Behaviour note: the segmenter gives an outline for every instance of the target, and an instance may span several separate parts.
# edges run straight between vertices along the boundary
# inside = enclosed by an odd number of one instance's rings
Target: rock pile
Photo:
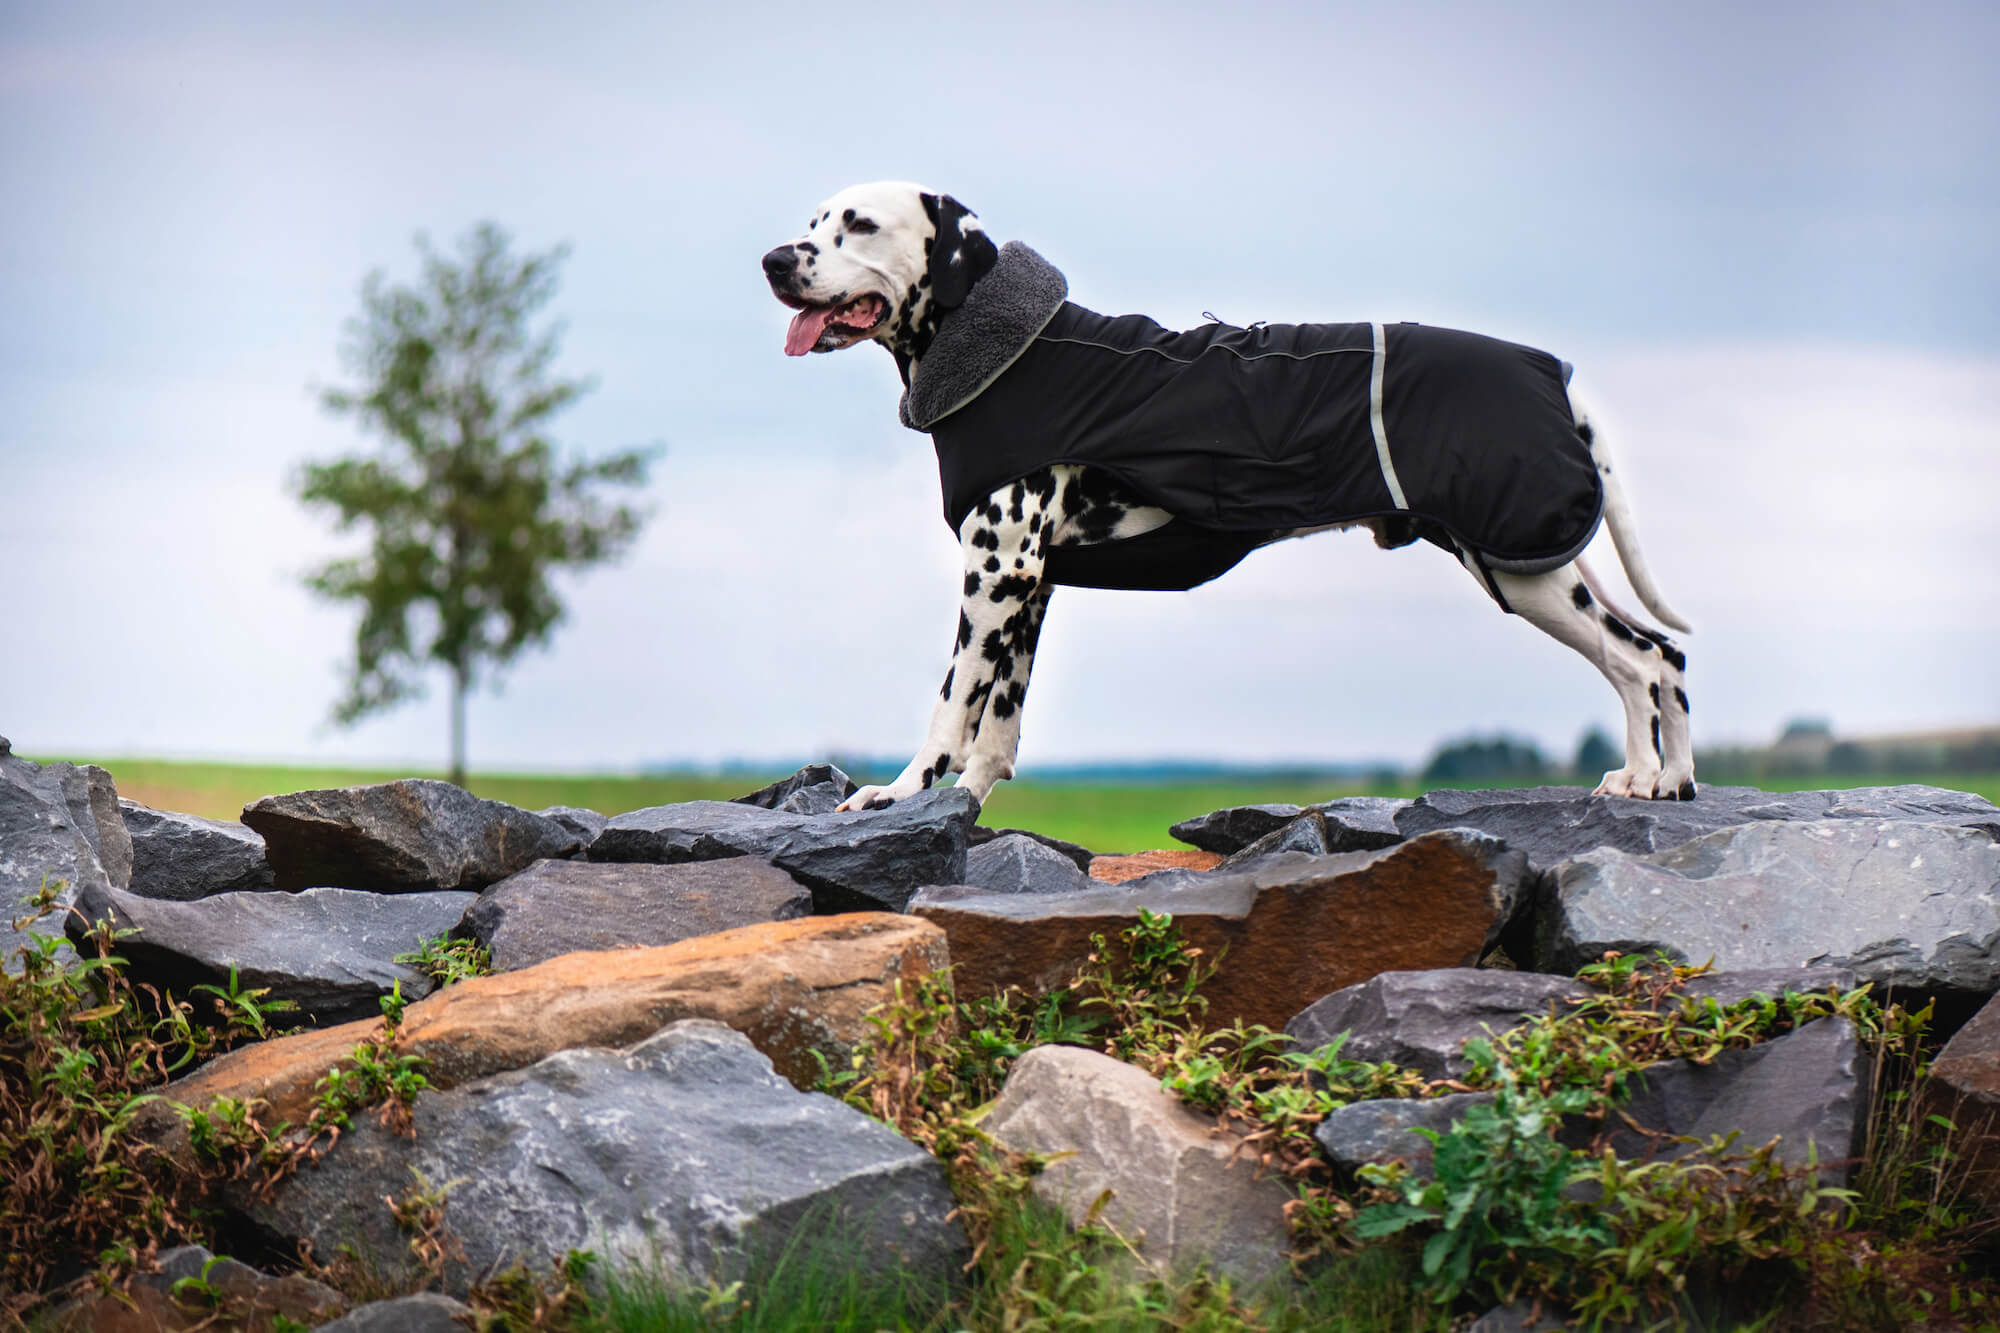
[[[688,1282],[726,1281],[803,1230],[839,1227],[859,1260],[951,1284],[969,1251],[941,1165],[888,1129],[813,1090],[868,1032],[867,1011],[948,965],[960,994],[1065,984],[1092,947],[1149,912],[1171,912],[1186,941],[1226,964],[1207,991],[1206,1024],[1259,1023],[1441,1080],[1464,1075],[1464,1045],[1579,997],[1574,969],[1612,949],[1717,966],[1689,988],[1718,1000],[1865,983],[1972,1014],[1937,1064],[1942,1111],[1975,1125],[1981,1187],[2000,1203],[2000,809],[1978,798],[1923,786],[1782,794],[1713,787],[1688,804],[1598,798],[1568,787],[1236,807],[1174,827],[1195,850],[1144,860],[1105,857],[1034,833],[980,829],[970,796],[944,788],[875,812],[838,813],[853,782],[824,764],[733,802],[692,802],[615,815],[561,808],[529,813],[427,780],[266,797],[232,825],[121,803],[103,769],[21,761],[0,739],[0,890],[13,904],[58,880],[62,900],[131,932],[120,945],[135,979],[180,990],[204,982],[268,988],[302,1030],[226,1054],[169,1085],[138,1123],[171,1153],[187,1152],[187,1125],[171,1104],[261,1098],[271,1119],[303,1120],[317,1082],[374,1030],[379,999],[401,989],[400,1049],[424,1057],[433,1090],[416,1101],[414,1140],[360,1119],[329,1153],[270,1192],[238,1191],[235,1217],[279,1245],[356,1246],[386,1274],[409,1255],[386,1202],[417,1178],[455,1182],[443,1214],[463,1253],[444,1275],[450,1293],[515,1258],[546,1268],[571,1247],[661,1265]],[[1166,1265],[1205,1262],[1255,1284],[1282,1272],[1286,1191],[1146,1074],[1097,1052],[1048,1046],[1021,1058],[984,1124],[997,1141],[1023,1151],[1071,1153],[1035,1189],[1074,1218],[1098,1207],[1141,1256]],[[1736,1132],[1843,1171],[1854,1155],[1870,1081],[1852,1025],[1832,1017],[1703,1064],[1666,1060],[1637,1075],[1624,1149],[1651,1152],[1659,1136]],[[1428,1140],[1485,1093],[1355,1103],[1324,1120],[1318,1139],[1339,1167],[1403,1158],[1423,1170]],[[445,935],[486,945],[496,971],[437,990],[411,956]],[[424,1305],[348,1313],[347,1328],[412,1327],[456,1308],[437,1296]],[[334,1314],[301,1286],[285,1307]],[[80,916],[70,917],[70,944],[90,947]],[[1530,971],[1494,968],[1496,945]]]

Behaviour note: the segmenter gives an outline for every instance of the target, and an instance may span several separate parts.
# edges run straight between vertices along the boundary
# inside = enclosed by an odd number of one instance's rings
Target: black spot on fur
[[[989,600],[995,603],[1024,598],[1034,591],[1037,581],[1030,578],[1010,574],[996,580],[989,594]]]
[[[1019,547],[1020,551],[1025,552],[1029,550],[1033,539],[1032,536],[1024,536]]]
[[[796,249],[810,256],[819,254],[819,248],[816,243],[807,241],[797,243]]]
[[[844,238],[844,234],[836,234],[834,241],[834,246],[839,249],[842,245]]]
[[[1017,481],[1013,484],[1010,493],[1009,518],[1017,524],[1024,519],[1024,503],[1026,496],[1026,488],[1023,482]]]
[[[1014,569],[1021,570],[1025,568],[1025,559],[1017,557],[1014,562]]]
[[[949,669],[940,692],[940,697],[947,700],[951,697],[951,693],[955,678],[955,667]]]
[[[1607,631],[1620,640],[1631,641],[1633,637],[1631,629],[1622,621],[1609,613],[1605,613],[1602,617],[1602,622]]]
[[[1649,694],[1654,707],[1657,709],[1661,706],[1661,697],[1658,683],[1654,682],[1649,685]]]
[[[964,583],[963,594],[969,598],[980,590],[981,580],[977,572],[973,571],[966,574]]]
[[[1579,609],[1587,609],[1592,605],[1593,599],[1586,585],[1579,581],[1573,588],[1571,594],[1573,604]]]
[[[990,705],[990,710],[996,717],[1004,720],[1013,714],[1016,708],[1015,702],[1008,696],[1003,695],[993,699]]]
[[[1689,713],[1689,706],[1687,696],[1682,688],[1675,686],[1673,692],[1675,699],[1684,715]]]
[[[850,218],[847,228],[856,234],[872,234],[880,231],[879,224],[868,218]]]
[[[1577,425],[1577,432],[1580,438],[1588,445],[1594,442],[1594,428],[1587,420]]]
[[[1656,713],[1651,716],[1651,736],[1652,744],[1657,759],[1663,760],[1660,731],[1660,716]]]
[[[946,753],[940,753],[935,760],[933,767],[940,778],[950,771],[950,755]]]
[[[984,567],[987,572],[997,572],[1001,567],[999,558],[996,556],[989,556]]]
[[[970,645],[973,633],[972,626],[967,616],[961,611],[955,645],[955,651],[961,650]]]
[[[1663,641],[1658,645],[1665,660],[1677,671],[1684,673],[1686,664],[1685,655],[1669,643]]]
[[[843,223],[848,224],[852,224],[856,217],[855,209],[849,208],[843,212]]]
[[[998,662],[1008,654],[1000,632],[996,629],[989,632],[982,645],[982,656],[989,662]],[[987,681],[984,685],[984,691],[990,691],[991,683]]]
[[[997,551],[999,543],[997,535],[993,530],[986,528],[976,529],[971,540],[972,544],[975,548],[993,551]]]

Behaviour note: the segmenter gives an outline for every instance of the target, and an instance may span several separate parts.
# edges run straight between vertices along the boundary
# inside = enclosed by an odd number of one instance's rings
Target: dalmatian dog
[[[1036,466],[1000,460],[997,482],[970,495],[956,529],[963,557],[963,591],[952,654],[922,747],[894,782],[859,789],[841,809],[879,808],[929,788],[951,773],[982,803],[997,782],[1013,776],[1029,675],[1057,574],[1064,566],[1200,531],[1110,468],[1065,460]],[[982,356],[987,337],[974,293],[1008,263],[975,216],[950,196],[899,181],[846,188],[815,209],[803,233],[766,253],[762,268],[776,299],[795,311],[784,340],[787,355],[833,352],[865,342],[880,343],[893,355],[906,387],[903,422],[935,433],[943,459],[948,426],[973,414],[956,408],[938,424],[911,419],[930,359],[955,338],[953,355],[1016,380],[1065,363]],[[1683,651],[1664,633],[1617,606],[1579,554],[1601,515],[1635,592],[1656,620],[1684,633],[1689,627],[1667,608],[1640,553],[1630,511],[1601,432],[1567,387],[1568,367],[1552,396],[1583,478],[1601,498],[1575,551],[1534,572],[1509,572],[1461,545],[1454,553],[1502,606],[1579,653],[1611,682],[1625,717],[1625,766],[1604,775],[1598,794],[1668,800],[1695,798]],[[1450,548],[1404,500],[1385,448],[1380,462],[1399,512],[1260,530],[1240,540],[1250,546],[1338,527],[1365,527],[1387,548],[1425,536]],[[1404,326],[1303,326],[1273,330],[1357,329],[1356,357],[1326,359],[1367,379],[1367,331],[1372,329],[1374,444],[1383,447],[1383,347],[1409,336]],[[1114,368],[1177,358],[1178,338],[1133,315],[1110,321],[1083,309],[1095,328],[1135,328]],[[1014,437],[1041,429],[1017,409],[1039,391],[1035,383],[1016,385],[1009,400],[975,384],[973,391],[994,402],[993,438],[1012,451]],[[1022,335],[1052,354],[1097,335],[1062,337],[1061,316]],[[1257,333],[1220,326],[1239,354],[1200,357],[1254,367],[1240,352]],[[1085,370],[1086,396],[1108,381]]]

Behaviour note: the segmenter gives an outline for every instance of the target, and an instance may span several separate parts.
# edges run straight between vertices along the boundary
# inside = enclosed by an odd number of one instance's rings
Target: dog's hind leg
[[[983,802],[995,782],[1011,776],[1028,672],[1048,596],[1041,579],[1055,493],[1054,474],[1044,470],[1000,489],[970,512],[959,529],[964,567],[961,606],[952,659],[922,747],[906,768],[889,786],[864,786],[839,807],[843,810],[877,809],[931,787],[949,772],[965,772],[964,786]]]
[[[1493,574],[1506,603],[1525,620],[1577,651],[1599,669],[1617,692],[1625,717],[1625,767],[1605,774],[1597,793],[1653,799],[1693,799],[1695,795],[1684,683],[1685,656],[1665,635],[1641,624],[1604,602],[1602,593],[1580,561],[1538,575]]]

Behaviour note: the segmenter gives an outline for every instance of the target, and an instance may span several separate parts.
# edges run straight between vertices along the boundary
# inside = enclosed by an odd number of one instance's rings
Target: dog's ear
[[[953,310],[962,304],[974,283],[992,268],[997,259],[997,249],[981,228],[966,229],[960,224],[963,218],[975,216],[952,196],[924,193],[920,197],[927,215],[936,229],[928,257],[932,301],[941,310]]]

